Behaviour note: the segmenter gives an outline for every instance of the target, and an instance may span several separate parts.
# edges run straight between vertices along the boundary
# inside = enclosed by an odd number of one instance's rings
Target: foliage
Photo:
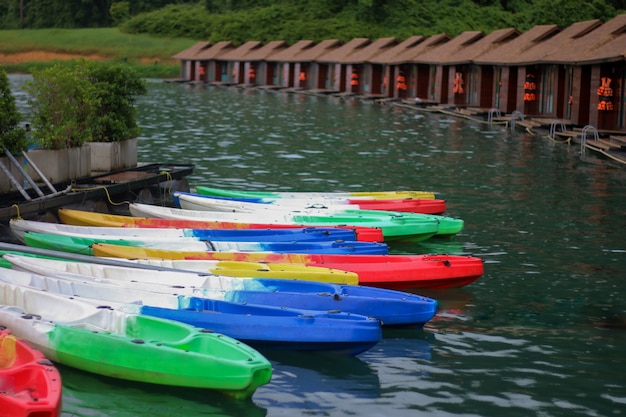
[[[19,124],[21,117],[10,89],[9,82],[6,71],[0,65],[0,151],[4,152],[5,149],[14,154],[20,153],[22,151],[27,149],[28,144],[26,138],[26,131]]]
[[[145,81],[130,67],[123,65],[92,61],[83,59],[64,64],[33,71],[33,80],[24,86],[31,96],[30,102],[33,113],[34,135],[44,149],[60,149],[81,146],[88,141],[98,141],[105,142],[126,140],[137,136],[140,131],[136,121],[135,96],[147,93]]]
[[[33,72],[33,80],[25,84],[25,89],[31,96],[30,105],[33,112],[33,135],[44,149],[62,149],[81,146],[92,138],[91,124],[95,110],[99,104],[94,86],[89,79],[85,66],[78,63],[70,67],[57,65]]]
[[[140,131],[136,119],[135,96],[146,94],[147,90],[146,84],[136,71],[125,65],[115,65],[93,61],[86,61],[82,63],[86,67],[89,79],[95,88],[96,100],[97,104],[91,125],[92,135],[91,141],[110,142],[125,140],[139,136]]]

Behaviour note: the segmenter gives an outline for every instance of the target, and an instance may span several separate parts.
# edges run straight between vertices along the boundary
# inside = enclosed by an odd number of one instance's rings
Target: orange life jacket
[[[462,94],[464,93],[463,84],[462,73],[458,72],[456,72],[455,76],[453,92],[455,94]]]
[[[351,76],[351,86],[358,86],[359,83],[358,78],[358,74],[355,72],[353,72]]]
[[[527,75],[527,80],[524,84],[524,88],[525,92],[524,97],[524,101],[534,101],[536,100],[536,96],[535,92],[536,88],[536,85],[534,81],[534,77],[531,73]]]
[[[303,71],[301,71],[299,75],[299,80],[302,81],[306,81],[306,73]]]
[[[397,89],[400,90],[406,90],[407,88],[405,78],[403,75],[399,75],[397,78]]]
[[[249,72],[248,74],[250,79],[252,79],[256,77],[256,72],[254,68],[252,67],[250,67]]]

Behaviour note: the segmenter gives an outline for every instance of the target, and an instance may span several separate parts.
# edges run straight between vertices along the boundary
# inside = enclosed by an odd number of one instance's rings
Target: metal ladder
[[[599,140],[599,135],[597,130],[595,126],[589,125],[587,125],[583,127],[581,134],[581,155],[585,154],[587,139],[587,134],[592,134],[595,141],[598,142]]]
[[[510,126],[512,131],[515,129],[516,121],[518,118],[522,120],[523,121],[524,120],[524,116],[522,112],[518,110],[516,110],[511,113],[511,117]]]
[[[17,159],[7,150],[4,150],[12,165],[17,169],[24,179],[28,182],[39,197],[35,198],[34,200],[37,200],[54,196],[68,191],[58,192],[41,171],[28,156],[26,152],[22,151],[22,155],[28,163],[50,190],[51,194],[46,195],[30,176],[28,174]],[[11,172],[9,168],[0,160],[0,168],[6,175],[13,185],[27,201],[34,201],[33,199]]]
[[[500,116],[501,118],[501,113],[499,109],[495,108],[491,108],[489,111],[488,116],[488,123],[490,126],[493,122],[493,120],[494,116],[499,118]]]
[[[552,139],[556,139],[556,135],[557,127],[560,127],[560,131],[563,132],[565,131],[565,125],[562,121],[558,120],[553,120],[550,125],[549,137]]]

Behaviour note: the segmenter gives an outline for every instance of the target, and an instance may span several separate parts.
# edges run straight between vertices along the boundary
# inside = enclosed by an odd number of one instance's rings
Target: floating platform
[[[63,207],[80,208],[100,212],[123,213],[127,210],[128,202],[140,202],[165,205],[172,205],[171,194],[175,191],[189,191],[189,185],[185,178],[193,173],[194,165],[185,164],[148,163],[131,168],[75,180],[73,182],[54,184],[55,188],[65,191],[42,197],[38,197],[32,190],[25,190],[33,193],[33,198],[29,201],[17,191],[0,195],[0,226],[5,227],[10,219],[18,217],[29,219],[44,219],[50,216],[56,216],[56,209]],[[0,241],[6,235],[0,229]]]

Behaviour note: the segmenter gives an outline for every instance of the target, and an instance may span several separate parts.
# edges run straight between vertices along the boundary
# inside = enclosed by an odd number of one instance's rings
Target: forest
[[[99,28],[117,27],[124,33],[171,37],[180,37],[215,42],[225,40],[240,43],[250,40],[265,42],[272,40],[283,40],[290,43],[303,39],[318,40],[335,38],[346,41],[355,37],[379,38],[384,37],[407,38],[414,35],[429,36],[440,32],[455,36],[465,31],[481,31],[488,33],[497,29],[512,27],[523,32],[536,25],[555,24],[563,28],[575,22],[593,19],[607,20],[626,11],[626,0],[302,0],[92,0],[0,0],[0,29]]]

